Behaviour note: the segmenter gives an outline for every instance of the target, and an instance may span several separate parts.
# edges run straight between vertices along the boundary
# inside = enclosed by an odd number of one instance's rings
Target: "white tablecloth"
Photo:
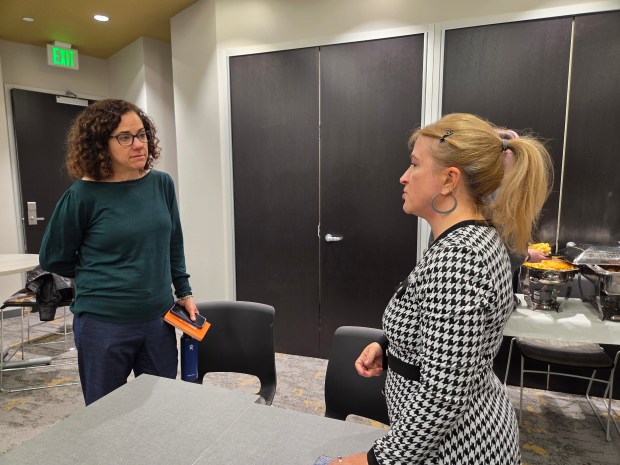
[[[518,295],[521,303],[513,312],[504,330],[504,336],[519,336],[534,337],[570,341],[593,342],[604,344],[620,345],[620,322],[616,321],[602,320],[592,304],[583,302],[579,299],[569,299],[562,307],[562,311],[558,312],[551,310],[533,310],[527,308],[523,295]]]

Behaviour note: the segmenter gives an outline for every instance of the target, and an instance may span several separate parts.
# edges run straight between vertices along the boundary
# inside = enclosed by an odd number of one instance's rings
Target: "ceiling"
[[[0,39],[34,45],[43,47],[55,41],[70,43],[80,54],[106,59],[140,37],[145,37],[170,42],[170,18],[198,0],[4,0],[0,0]],[[107,22],[99,22],[93,19],[94,14],[103,14],[111,19]],[[22,21],[23,16],[33,18],[33,22]]]

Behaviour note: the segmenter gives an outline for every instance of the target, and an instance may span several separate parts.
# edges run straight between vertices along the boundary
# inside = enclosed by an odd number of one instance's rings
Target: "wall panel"
[[[566,159],[559,240],[561,247],[568,241],[616,245],[620,239],[620,152],[616,140],[620,125],[620,11],[576,17],[570,102],[568,121]]]
[[[463,112],[476,114],[500,126],[504,126],[522,132],[530,132],[545,140],[554,162],[554,183],[552,191],[544,207],[536,240],[555,243],[556,237],[567,90],[570,48],[571,18],[552,19],[491,25],[449,30],[445,34],[442,113]]]

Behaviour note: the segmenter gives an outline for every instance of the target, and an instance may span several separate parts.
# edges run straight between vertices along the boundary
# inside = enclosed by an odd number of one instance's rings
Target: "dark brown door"
[[[562,161],[562,153],[568,79],[571,29],[572,18],[558,18],[554,19],[491,25],[451,30],[445,32],[442,114],[461,112],[476,114],[500,126],[532,132],[546,141],[554,163],[554,184],[552,192],[543,208],[537,239],[554,244],[556,240]]]
[[[403,213],[402,188],[398,180],[409,165],[408,136],[421,122],[423,62],[423,35],[321,47],[321,230],[320,357],[328,357],[333,332],[341,325],[380,327],[383,312],[396,287],[415,266],[417,251],[417,218]],[[327,241],[327,233],[343,240]]]
[[[318,48],[253,55],[230,58],[230,72],[234,194],[236,298],[273,305],[277,313],[274,326],[276,351],[316,356],[318,344],[319,303],[318,284],[319,279],[317,226],[319,221],[318,188],[318,149],[319,145],[318,108]]]
[[[57,103],[55,95],[18,89],[11,89],[11,96],[21,198],[22,221],[25,237],[25,253],[38,253],[42,237],[57,201],[72,182],[64,168],[66,132],[71,123],[83,107],[69,104]]]
[[[396,285],[405,277],[415,264],[417,219],[403,214],[399,177],[408,165],[407,139],[411,130],[420,123],[421,108],[423,39],[419,36],[230,58],[235,225],[236,281],[237,299],[272,304],[276,310],[275,326],[276,350],[295,354],[326,357],[334,330],[341,325],[360,325],[380,327],[382,313]],[[326,233],[345,236],[343,241],[325,242]]]

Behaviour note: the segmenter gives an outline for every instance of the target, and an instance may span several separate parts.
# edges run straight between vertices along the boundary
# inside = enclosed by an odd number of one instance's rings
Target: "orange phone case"
[[[180,330],[186,334],[199,341],[203,339],[207,331],[211,325],[206,321],[200,329],[193,326],[189,324],[175,315],[169,310],[164,316],[164,320],[176,328]]]

